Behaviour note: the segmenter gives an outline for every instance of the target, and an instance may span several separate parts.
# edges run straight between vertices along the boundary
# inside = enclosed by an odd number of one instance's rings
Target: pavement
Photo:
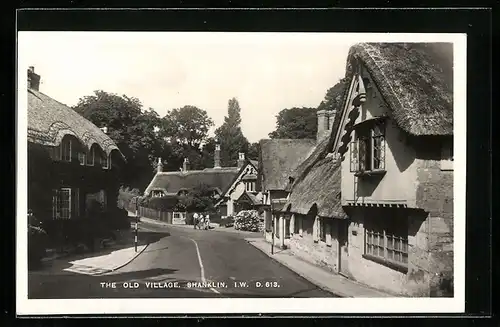
[[[170,225],[153,224],[141,219],[139,226],[139,239],[142,245],[149,244],[142,252],[129,263],[118,269],[95,274],[76,269],[68,269],[76,262],[82,263],[86,258],[68,258],[52,260],[51,265],[37,271],[31,271],[28,275],[28,299],[116,298],[244,298],[339,297],[320,288],[273,259],[249,243],[244,239],[259,233],[234,231],[230,232],[219,232],[215,229],[208,231]],[[101,258],[92,261],[102,263],[107,261]]]
[[[292,254],[289,249],[285,250],[279,249],[275,250],[271,255],[270,243],[261,238],[247,238],[246,241],[267,255],[317,286],[322,289],[342,297],[366,298],[383,297],[395,297],[394,295],[385,293],[348,279],[340,275],[329,272],[322,268],[314,265],[303,260]]]

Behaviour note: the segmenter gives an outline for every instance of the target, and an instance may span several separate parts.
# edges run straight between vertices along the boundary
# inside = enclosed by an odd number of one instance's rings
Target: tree
[[[247,159],[258,160],[260,151],[260,144],[259,142],[255,142],[250,144],[247,156],[249,158]]]
[[[342,78],[332,87],[327,90],[324,100],[319,104],[318,110],[341,110],[339,108],[342,104],[343,98],[345,91],[348,86],[347,82],[349,81],[345,78]]]
[[[273,139],[315,139],[317,131],[317,124],[316,109],[304,107],[300,108],[294,106],[293,108],[281,110],[276,117],[277,121],[277,126],[276,130],[270,133],[269,137]]]
[[[168,170],[178,170],[182,165],[185,157],[189,159],[190,169],[201,169],[205,168],[202,158],[202,146],[208,139],[208,131],[214,125],[213,121],[208,115],[206,111],[193,106],[185,106],[181,108],[171,110],[162,120],[159,135],[166,141],[171,152],[171,154],[165,168]]]
[[[144,110],[139,99],[124,95],[120,96],[100,90],[91,95],[80,98],[78,103],[73,109],[99,127],[107,126],[109,136],[117,145],[127,159],[127,164],[123,172],[124,183],[130,186],[143,189],[152,178],[154,161],[165,149],[154,128],[162,123],[156,112],[151,108]]]
[[[249,142],[243,134],[240,126],[241,122],[241,114],[240,116],[241,109],[236,98],[233,98],[228,101],[228,115],[224,117],[224,122],[215,132],[216,138],[220,144],[221,148],[221,166],[237,166],[238,152],[243,152],[247,153],[249,148]]]
[[[201,159],[203,167],[208,168],[214,167],[214,157],[216,142],[215,138],[211,137],[209,138],[208,138],[204,145],[202,147]]]
[[[173,109],[164,117],[162,126],[164,135],[173,139],[182,144],[186,144],[191,148],[200,149],[201,145],[208,137],[208,131],[214,124],[213,120],[208,116],[207,112],[196,107],[188,105],[178,109]]]

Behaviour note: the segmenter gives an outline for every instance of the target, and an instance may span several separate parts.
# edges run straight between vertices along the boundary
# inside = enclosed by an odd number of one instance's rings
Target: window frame
[[[366,120],[354,126],[354,137],[349,144],[350,160],[350,172],[354,173],[358,176],[385,173],[386,171],[386,125],[384,117],[376,117],[367,121]],[[375,168],[377,160],[379,167]],[[376,146],[376,142],[380,142],[380,145]],[[378,148],[378,155],[375,154]]]
[[[73,196],[76,189],[65,187],[53,190],[52,203],[52,219],[72,219],[73,203]],[[68,197],[68,204],[67,208],[63,208],[63,204],[62,195],[63,193],[67,193]],[[64,215],[63,217],[63,209],[67,210],[67,217]],[[79,210],[79,203],[75,206],[75,210]],[[75,195],[78,197],[78,194]]]
[[[86,154],[85,150],[78,152],[78,158],[80,165],[85,166],[87,162]]]
[[[394,221],[388,223],[388,219],[383,219],[382,221],[374,222],[373,221],[365,225],[364,231],[363,250],[363,257],[387,266],[391,268],[405,273],[408,271],[409,253],[408,234],[407,223],[400,221],[402,223],[394,229]],[[396,248],[395,244],[395,239],[399,239],[400,243],[399,248]],[[400,260],[395,259],[397,252],[400,256]],[[392,238],[392,245],[389,245],[388,240]],[[377,235],[377,242],[374,241],[374,235]],[[394,217],[398,219],[407,219],[404,217]],[[392,257],[389,256],[388,252],[393,252]],[[376,254],[373,247],[377,247],[377,252]],[[382,250],[383,254],[380,254],[380,250]],[[382,244],[380,244],[380,240],[382,240]]]
[[[319,241],[325,243],[326,243],[327,239],[327,229],[326,225],[327,223],[326,218],[320,217],[319,218],[318,226],[319,230]]]
[[[62,139],[60,146],[60,160],[66,162],[71,162],[72,160],[72,139],[68,137],[66,137]],[[65,151],[66,149],[68,150],[67,157],[65,155]],[[66,148],[66,145],[69,145],[68,148]]]
[[[89,166],[94,166],[95,164],[95,146],[91,146],[91,147],[88,152],[89,152],[87,158],[86,165]]]
[[[302,219],[299,215],[295,214],[294,217],[294,225],[293,234],[296,235],[300,235],[300,231],[301,229],[299,224],[301,223],[301,219]]]
[[[101,149],[99,157],[99,165],[100,165],[102,169],[108,169],[108,156],[105,151]]]

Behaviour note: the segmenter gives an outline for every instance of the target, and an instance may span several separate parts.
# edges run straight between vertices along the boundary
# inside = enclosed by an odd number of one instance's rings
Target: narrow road
[[[153,241],[144,252],[128,265],[114,272],[98,276],[81,275],[64,271],[30,274],[29,279],[29,298],[165,298],[222,297],[333,297],[333,295],[318,288],[282,265],[276,262],[244,240],[248,235],[230,232],[197,230],[172,226],[165,227],[151,224],[139,223],[141,237],[148,237]]]

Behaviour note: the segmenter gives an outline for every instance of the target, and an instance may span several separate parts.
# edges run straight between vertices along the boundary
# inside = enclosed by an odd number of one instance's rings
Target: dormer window
[[[62,140],[61,145],[61,159],[62,161],[71,162],[72,155],[71,157],[72,151],[72,142],[71,138],[66,138]]]
[[[87,158],[87,165],[90,166],[94,166],[95,160],[95,147],[91,147],[91,148],[88,154],[86,160]]]
[[[86,155],[85,150],[83,150],[78,153],[78,158],[80,165],[85,165],[86,163]]]
[[[365,175],[369,175],[377,173],[385,172],[385,128],[384,119],[376,118],[365,121],[354,126],[355,138],[350,144],[350,171],[355,173],[358,176]]]
[[[108,155],[104,152],[103,152],[100,158],[100,163],[102,168],[105,169],[110,169],[111,165],[110,164],[110,155]]]

